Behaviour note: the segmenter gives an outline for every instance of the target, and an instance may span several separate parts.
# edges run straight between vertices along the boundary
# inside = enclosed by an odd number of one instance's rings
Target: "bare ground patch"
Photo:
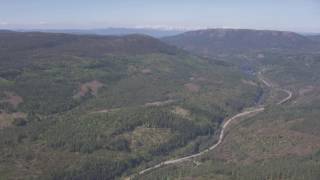
[[[300,89],[298,93],[300,94],[298,95],[305,95],[312,92],[316,89],[314,86],[307,86],[305,87]]]
[[[190,111],[181,107],[177,106],[172,110],[173,113],[181,116],[185,118],[187,118],[191,115]]]
[[[200,76],[201,77],[197,77],[196,80],[196,81],[203,82],[207,81],[207,78]]]
[[[93,113],[107,113],[114,112],[120,110],[120,108],[115,108],[111,109],[105,109],[92,112]]]
[[[155,107],[168,105],[172,103],[176,102],[176,100],[168,99],[170,100],[162,101],[158,101],[146,103],[143,105],[140,106],[144,107]],[[125,107],[121,107],[119,108],[104,109],[100,110],[91,112],[92,113],[108,113],[118,111],[122,109],[123,108],[127,108]]]
[[[309,103],[316,100],[320,100],[320,86],[307,86],[303,87],[298,90],[297,91],[295,95],[296,95],[295,100],[294,102],[299,104],[308,103]]]
[[[131,132],[124,135],[124,136],[128,141],[130,145],[130,149],[136,150],[153,148],[168,141],[169,141],[170,137],[172,134],[170,130],[171,129],[163,128],[152,128],[140,127],[136,127],[135,130]]]
[[[74,94],[74,98],[79,98],[84,96],[89,93],[90,93],[95,96],[97,95],[98,91],[102,86],[103,88],[103,84],[100,82],[96,80],[93,80],[93,81],[85,83],[80,86],[80,88],[79,92],[75,95]]]
[[[147,103],[143,106],[149,107],[158,106],[162,106],[170,104],[176,101],[171,99],[170,100],[162,101],[158,101]]]
[[[20,104],[23,102],[23,98],[22,97],[15,94],[11,92],[6,92],[4,93],[6,97],[6,99],[1,101],[0,100],[0,104],[1,102],[4,103],[2,102],[8,103],[14,107],[15,108],[17,108],[19,105]]]
[[[283,157],[292,155],[299,156],[303,156],[311,154],[315,152],[320,149],[320,137],[313,135],[292,130],[289,129],[292,123],[293,125],[295,121],[301,121],[299,120],[295,120],[286,123],[282,122],[279,124],[275,124],[273,123],[256,127],[237,127],[238,129],[230,133],[226,138],[224,143],[218,148],[216,157],[235,162],[241,161],[244,163],[248,163],[253,162],[259,160],[278,157]]]
[[[200,90],[200,86],[194,83],[188,83],[183,86],[189,91],[192,92],[199,92]]]
[[[208,79],[202,76],[195,75],[189,78],[190,81],[199,82],[204,82],[208,81]]]
[[[14,124],[12,124],[15,119],[20,118],[26,118],[27,115],[25,113],[19,112],[14,113],[10,114],[5,112],[0,111],[0,129],[2,129],[8,127],[10,127]]]
[[[320,139],[319,137],[291,130],[281,130],[266,128],[259,132],[258,136],[262,137],[260,138],[266,137],[266,138],[271,140],[270,145],[271,155],[273,154],[276,155],[280,156],[289,155],[296,155],[301,156],[310,154],[314,152],[320,148]],[[267,158],[270,154],[266,154]]]
[[[258,86],[258,84],[252,81],[247,80],[243,79],[242,78],[241,82],[248,85],[254,86]]]

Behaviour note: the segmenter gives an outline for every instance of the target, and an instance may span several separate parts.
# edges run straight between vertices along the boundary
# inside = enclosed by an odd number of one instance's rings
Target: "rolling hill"
[[[312,40],[320,42],[320,35],[308,35],[308,39],[309,38]]]
[[[187,32],[179,35],[168,37],[163,38],[163,41],[176,46],[195,53],[203,55],[210,56],[222,53],[232,54],[250,51],[265,50],[307,50],[311,48],[313,49],[316,43],[304,36],[292,32],[274,31],[257,30],[239,29],[208,29],[206,30],[202,30]]]
[[[251,75],[245,74],[234,65],[216,60],[210,60],[195,56],[148,36],[140,35],[115,36],[75,35],[55,33],[26,33],[7,31],[0,31],[0,179],[113,179],[130,174],[141,168],[172,156],[193,153],[205,148],[212,142],[216,141],[221,123],[224,119],[260,102],[262,91],[258,81]]]
[[[167,36],[171,36],[179,34],[183,32],[182,30],[168,30],[164,29],[148,28],[106,28],[104,29],[59,29],[61,30],[55,29],[42,29],[22,30],[19,31],[23,32],[35,32],[56,33],[65,33],[69,34],[88,35],[107,35],[120,36],[134,34],[143,34],[158,38],[164,37]]]
[[[264,106],[265,110],[256,115],[241,118],[228,126],[223,139],[215,149],[191,160],[158,168],[136,177],[136,179],[291,179],[319,179],[319,133],[320,125],[318,120],[320,103],[320,56],[317,42],[306,37],[290,32],[220,29],[189,32],[160,40],[144,35],[107,36],[52,33],[0,31],[0,179],[121,179],[170,159],[175,159],[203,152],[218,141],[223,121],[241,112]],[[280,89],[287,89],[294,93],[292,99],[280,105],[275,104],[287,95]],[[271,84],[270,88],[260,81],[262,77]]]
[[[221,144],[217,149],[202,156],[180,164],[174,164],[162,167],[143,175],[138,179],[161,179],[165,178],[174,179],[220,179],[224,180],[237,179],[319,179],[320,175],[318,169],[320,168],[319,135],[320,126],[319,121],[319,111],[320,99],[319,95],[320,79],[320,62],[319,45],[312,40],[294,33],[266,31],[242,30],[203,30],[167,38],[163,40],[209,59],[219,59],[228,63],[235,64],[238,68],[255,75],[262,76],[268,82],[270,87],[264,90],[266,99],[266,106],[265,111],[254,116],[240,120],[229,127],[228,133]],[[277,105],[272,102],[286,95],[279,89],[287,89],[294,93],[291,100],[281,105]]]

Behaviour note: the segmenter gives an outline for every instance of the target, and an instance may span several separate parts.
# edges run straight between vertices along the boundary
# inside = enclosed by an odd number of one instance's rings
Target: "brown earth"
[[[162,106],[173,103],[174,102],[176,101],[173,100],[168,100],[164,101],[159,101],[147,103],[143,106],[149,107],[158,106]]]
[[[155,148],[153,147],[166,142],[170,140],[170,136],[172,136],[171,130],[166,128],[150,128],[142,127],[138,127],[133,130],[133,131],[128,133],[124,135],[125,139],[127,139],[130,145],[130,149],[137,150]]]
[[[6,128],[7,127],[11,127],[14,120],[18,118],[26,118],[27,115],[25,113],[19,112],[14,113],[10,114],[5,112],[0,111],[0,129]]]
[[[188,83],[183,86],[189,91],[192,92],[199,92],[200,90],[200,86],[194,83]]]
[[[181,116],[185,118],[188,118],[190,115],[191,114],[190,111],[181,107],[178,106],[176,107],[172,110],[173,113]]]
[[[102,86],[103,88],[103,84],[100,82],[96,80],[93,80],[93,81],[85,83],[80,86],[80,88],[79,92],[75,95],[74,94],[74,98],[79,98],[84,96],[88,93],[90,93],[95,96],[97,96],[98,92],[98,91]]]
[[[243,79],[241,82],[248,85],[254,86],[258,86],[258,84],[252,81],[247,80]]]
[[[6,99],[1,101],[0,102],[4,102],[8,103],[14,107],[15,108],[17,108],[19,105],[20,104],[23,102],[23,98],[22,97],[15,94],[11,92],[5,92],[4,94],[6,95]]]
[[[248,163],[264,159],[289,156],[292,155],[299,156],[303,156],[311,154],[315,152],[320,149],[320,137],[314,135],[296,131],[290,129],[291,125],[301,121],[300,119],[287,122],[270,123],[267,125],[262,125],[258,127],[253,126],[249,127],[239,127],[227,136],[224,143],[218,149],[216,153],[216,158],[223,159],[229,161],[236,162],[241,161],[244,163]]]
[[[113,109],[105,109],[97,111],[91,112],[94,113],[105,113],[114,112],[120,110],[120,108],[115,108]]]

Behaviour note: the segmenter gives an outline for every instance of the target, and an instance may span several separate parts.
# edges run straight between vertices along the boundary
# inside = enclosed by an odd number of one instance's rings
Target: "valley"
[[[10,92],[24,100],[16,107],[7,103],[5,93],[1,94],[1,108],[7,115],[1,121],[5,128],[0,131],[1,168],[0,172],[1,178],[21,179],[25,177],[45,179],[59,179],[104,177],[108,179],[113,179],[128,173],[141,166],[170,157],[175,150],[182,148],[192,141],[201,141],[204,137],[211,138],[216,135],[224,118],[254,104],[260,93],[259,87],[244,83],[238,79],[254,82],[253,78],[245,75],[231,64],[221,64],[217,61],[210,61],[183,51],[153,38],[144,35],[114,36],[86,36],[44,33],[21,33],[8,31],[0,33],[0,58],[1,92]],[[6,119],[16,113],[24,113],[24,118]],[[48,156],[50,160],[43,160]]]
[[[264,87],[263,102],[265,110],[253,116],[242,118],[235,122],[228,128],[227,133],[223,141],[213,152],[209,152],[200,157],[196,158],[196,163],[189,161],[179,164],[174,164],[167,167],[162,167],[158,169],[140,176],[138,179],[161,179],[165,178],[188,179],[292,179],[316,179],[320,176],[317,170],[320,166],[319,161],[319,139],[318,135],[314,130],[319,129],[318,120],[319,111],[317,109],[319,102],[319,96],[315,95],[316,89],[306,95],[301,96],[301,92],[307,92],[310,87],[318,86],[319,82],[319,78],[317,74],[319,65],[319,55],[317,51],[307,52],[298,48],[288,49],[272,49],[246,50],[244,49],[239,52],[234,53],[217,52],[213,54],[209,54],[193,49],[188,48],[203,41],[196,42],[189,41],[188,47],[183,48],[198,54],[201,54],[210,59],[212,58],[223,59],[227,62],[233,62],[242,68],[244,64],[251,69],[249,74],[254,74]],[[200,31],[201,36],[206,36],[206,31]],[[197,37],[193,34],[192,38],[196,41]],[[308,125],[309,123],[313,125],[313,129]],[[209,44],[208,48],[213,47]],[[201,46],[208,46],[204,44]]]
[[[300,173],[307,179],[316,179],[319,166],[319,109],[320,65],[317,42],[303,36],[291,32],[217,29],[183,33],[185,34],[158,39],[143,35],[108,36],[29,32],[0,31],[0,179],[126,179],[231,179],[301,179]]]
[[[259,105],[247,109],[249,109],[250,110],[246,110],[237,114],[230,118],[224,121],[221,128],[219,137],[217,142],[207,149],[204,150],[198,153],[194,154],[184,157],[176,159],[170,160],[165,161],[158,164],[149,168],[142,170],[136,174],[124,179],[134,179],[139,177],[139,175],[142,175],[149,172],[167,165],[169,165],[181,163],[185,161],[193,161],[193,159],[197,158],[207,153],[216,149],[223,141],[227,127],[234,121],[235,121],[241,118],[242,120],[243,118],[252,116],[252,114],[257,114],[264,111],[265,107],[263,105]],[[292,97],[293,93],[291,91],[284,89],[279,88],[276,90],[284,91],[288,95],[282,99],[274,105],[280,105],[292,99]],[[274,88],[273,85],[265,80],[261,72],[260,70],[258,74],[258,78],[266,87],[270,88]]]
[[[104,1],[28,0],[0,0],[0,180],[320,180],[320,25],[319,0],[283,0],[260,1],[244,0],[212,1],[206,0],[192,1],[108,0]]]

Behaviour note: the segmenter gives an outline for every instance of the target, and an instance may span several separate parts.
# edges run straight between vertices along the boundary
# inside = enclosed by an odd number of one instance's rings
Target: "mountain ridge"
[[[200,30],[187,32],[176,36],[162,38],[163,41],[189,51],[199,54],[211,54],[229,52],[238,53],[238,52],[270,49],[271,50],[281,49],[285,50],[314,48],[316,43],[304,36],[297,33],[285,31],[260,30],[242,29],[207,29],[205,30]]]
[[[139,34],[134,34],[119,36],[115,36],[111,35],[107,36],[95,35],[78,35],[62,33],[55,33],[33,32],[0,31],[0,36],[1,40],[0,42],[1,46],[0,50],[9,50],[12,48],[36,47],[48,48],[59,47],[59,45],[63,45],[67,44],[69,46],[73,45],[72,50],[82,51],[88,51],[88,44],[94,45],[96,49],[97,48],[103,52],[109,52],[118,51],[118,53],[130,54],[139,54],[144,53],[148,51],[153,52],[160,50],[167,53],[174,53],[177,49],[160,41],[157,39],[147,35]],[[76,45],[77,43],[81,44],[81,47]],[[14,42],[19,41],[19,44]]]
[[[99,28],[95,29],[33,29],[27,30],[21,29],[23,30],[18,30],[16,31],[23,32],[36,32],[57,33],[76,34],[81,35],[117,35],[119,36],[131,34],[145,34],[154,37],[158,38],[180,34],[180,33],[185,32],[185,30],[173,29],[150,28],[149,28]]]

